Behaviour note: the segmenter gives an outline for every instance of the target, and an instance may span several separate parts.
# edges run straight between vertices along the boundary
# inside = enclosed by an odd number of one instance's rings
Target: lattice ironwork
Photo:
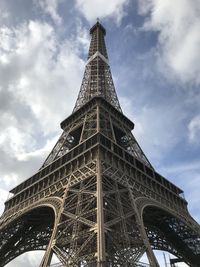
[[[5,209],[0,219],[0,267],[4,266],[13,259],[25,252],[38,249],[46,251],[39,267],[50,267],[53,253],[60,259],[59,267],[131,267],[135,266],[142,267],[147,266],[139,262],[142,255],[146,252],[150,267],[160,267],[152,249],[159,249],[169,251],[179,259],[184,260],[190,267],[198,267],[200,260],[200,227],[190,215],[187,209],[187,202],[181,196],[183,191],[155,171],[140,147],[132,133],[134,124],[122,114],[114,88],[107,59],[108,59],[104,40],[105,30],[98,21],[90,31],[92,37],[86,70],[78,99],[73,113],[61,123],[63,133],[44,163],[38,172],[11,190],[13,196],[5,202]]]
[[[199,234],[192,230],[190,228],[187,224],[181,221],[169,214],[160,209],[153,208],[149,208],[144,214],[144,220],[146,224],[149,239],[154,249],[161,249],[169,252],[173,254],[185,262],[190,266],[190,262],[194,262],[199,260],[200,250],[200,238]]]
[[[136,267],[150,267],[150,265],[142,262],[138,262],[133,265],[131,266]],[[56,263],[49,266],[50,267],[66,267],[61,263]],[[96,267],[96,263],[95,265],[92,266],[92,265],[89,267]]]
[[[111,104],[118,110],[122,112],[115,89],[110,69],[104,38],[106,32],[103,26],[98,22],[90,30],[92,37],[88,55],[88,61],[87,61],[84,75],[77,101],[74,108],[74,112],[86,103],[92,98],[96,96],[100,96],[107,100]]]

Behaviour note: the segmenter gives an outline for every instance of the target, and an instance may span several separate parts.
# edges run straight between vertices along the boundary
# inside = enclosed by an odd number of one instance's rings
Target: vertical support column
[[[129,193],[131,197],[133,209],[135,210],[137,223],[141,236],[142,239],[146,248],[146,253],[149,261],[150,267],[160,267],[160,266],[154,254],[148,239],[144,226],[142,219],[139,213],[133,196],[130,186],[128,186],[129,188]],[[128,180],[127,183],[128,185]]]
[[[97,128],[97,133],[101,132],[100,131],[100,108],[98,103],[97,108],[97,126],[96,124]]]
[[[145,229],[144,230],[144,226],[142,222],[141,227],[142,237],[144,241],[146,248],[147,248],[146,253],[151,267],[160,267],[160,266],[155,256],[148,240]]]
[[[48,267],[50,266],[53,254],[53,252],[52,248],[54,245],[54,240],[55,240],[58,229],[58,225],[60,221],[60,220],[64,205],[66,196],[68,192],[68,186],[62,190],[65,190],[64,195],[63,197],[61,206],[56,218],[55,217],[55,222],[54,227],[50,240],[46,251],[41,262],[39,267]],[[70,178],[68,183],[69,185],[69,183],[71,179]]]
[[[97,267],[105,267],[106,265],[105,245],[105,240],[104,221],[103,200],[102,180],[101,161],[100,155],[100,151],[98,149],[97,164]]]
[[[56,229],[55,228],[52,234],[52,236],[47,249],[44,255],[39,267],[45,267],[50,266],[53,254],[52,247],[52,243],[55,235],[54,233]]]
[[[99,77],[100,79],[99,74],[99,56],[97,56],[97,91],[98,93],[96,94],[99,94],[99,88],[100,90],[99,85]],[[99,51],[99,27],[97,27],[97,51]]]

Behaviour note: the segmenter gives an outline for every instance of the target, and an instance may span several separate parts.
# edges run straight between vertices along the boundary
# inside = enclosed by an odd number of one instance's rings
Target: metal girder
[[[184,222],[177,218],[162,210],[161,208],[149,207],[144,212],[144,218],[145,224],[147,228],[148,235],[150,242],[154,249],[156,249],[168,251],[176,256],[180,259],[184,260],[189,266],[198,266],[197,262],[200,262],[200,236]]]
[[[90,99],[96,96],[100,96],[105,99],[119,111],[122,112],[118,99],[115,89],[109,64],[108,63],[108,58],[104,38],[104,33],[99,23],[97,23],[96,26],[92,32],[92,37],[88,55],[88,59],[85,70],[80,90],[73,112],[77,111],[80,107],[87,103]]]
[[[182,259],[192,267],[197,267],[200,261],[200,227],[190,215],[187,209],[187,202],[180,196],[182,190],[157,173],[150,163],[131,132],[135,125],[122,114],[112,79],[104,40],[105,30],[98,21],[91,30],[92,37],[86,69],[78,98],[73,113],[61,123],[63,133],[38,172],[11,190],[13,196],[5,202],[5,210],[0,220],[0,267],[26,251],[41,249],[46,251],[39,267],[49,267],[54,252],[61,262],[60,266],[83,267],[119,267],[146,266],[138,262],[145,251],[151,267],[160,267],[152,249],[162,249],[170,252]]]

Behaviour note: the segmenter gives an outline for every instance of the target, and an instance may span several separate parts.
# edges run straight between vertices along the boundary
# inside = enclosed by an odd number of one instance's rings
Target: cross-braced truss
[[[59,267],[124,267],[145,266],[137,263],[145,251],[151,267],[159,267],[152,249],[159,249],[169,251],[192,267],[198,267],[200,260],[200,228],[187,211],[187,202],[181,196],[183,191],[155,171],[140,147],[132,133],[134,124],[122,114],[114,87],[110,71],[104,39],[105,28],[98,22],[91,30],[92,37],[87,64],[80,92],[73,113],[61,123],[63,133],[38,172],[11,190],[13,196],[6,201],[4,213],[0,219],[0,267],[4,266],[13,259],[25,252],[38,249],[46,251],[39,267],[49,267],[54,252],[61,262]]]
[[[111,104],[118,110],[122,112],[115,89],[110,69],[104,38],[105,30],[99,22],[97,22],[96,26],[91,29],[91,33],[92,37],[88,57],[88,62],[87,60],[85,71],[80,90],[74,109],[74,112],[89,101],[91,99],[96,96],[101,96]]]

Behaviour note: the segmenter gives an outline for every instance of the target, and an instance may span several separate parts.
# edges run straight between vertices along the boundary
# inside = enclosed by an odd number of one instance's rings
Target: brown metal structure
[[[122,114],[114,86],[109,65],[104,38],[106,32],[103,26],[98,22],[90,29],[91,39],[88,59],[80,91],[73,113],[60,124],[63,132],[57,143],[39,171],[34,175],[11,190],[13,196],[5,202],[5,209],[0,221],[0,267],[4,266],[13,259],[27,251],[36,250],[46,250],[40,267],[50,266],[53,252],[55,253],[63,266],[82,267],[116,267],[141,266],[138,262],[142,255],[146,252],[151,267],[159,267],[153,249],[168,251],[184,261],[190,266],[195,267],[200,266],[200,228],[196,221],[191,217],[187,209],[187,202],[182,196],[183,191],[155,171],[138,144],[132,133],[135,124]]]

